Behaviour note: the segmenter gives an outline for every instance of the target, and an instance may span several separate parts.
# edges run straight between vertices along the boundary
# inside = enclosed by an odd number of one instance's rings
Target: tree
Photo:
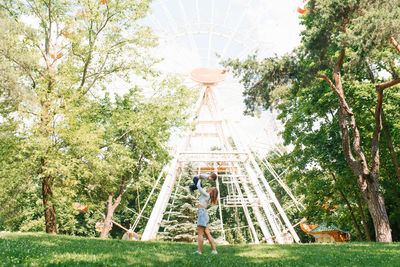
[[[190,177],[186,176],[183,179],[182,184],[178,186],[177,193],[172,196],[169,204],[165,213],[165,218],[161,225],[164,230],[160,233],[162,239],[181,242],[195,242],[197,239],[197,210],[198,200],[195,194],[191,193],[189,189],[188,189]]]
[[[179,80],[171,79],[162,82],[162,87],[157,88],[157,94],[149,98],[143,96],[138,90],[133,90],[121,97],[116,94],[114,102],[106,95],[100,103],[93,103],[87,106],[84,111],[80,108],[76,115],[71,118],[70,126],[73,121],[80,121],[85,127],[102,129],[102,136],[96,141],[100,143],[91,145],[91,154],[85,153],[85,158],[82,164],[89,166],[91,174],[84,183],[93,203],[103,203],[106,198],[104,206],[104,226],[111,226],[113,215],[127,189],[135,184],[147,169],[166,164],[169,160],[168,143],[172,131],[183,125],[187,117],[184,111],[192,98],[187,88],[181,85]],[[72,144],[72,142],[81,142],[81,140],[69,140],[71,147],[85,148],[85,144]],[[104,227],[101,234],[101,238],[107,238],[110,227]],[[76,127],[81,128],[81,124]]]
[[[381,115],[383,99],[383,91],[400,83],[398,78],[388,80],[379,76],[374,81],[370,81],[369,74],[372,66],[391,67],[385,61],[372,53],[372,47],[381,51],[391,46],[393,51],[397,50],[396,39],[399,34],[398,29],[392,26],[386,26],[397,20],[396,16],[399,12],[398,1],[371,1],[351,1],[322,0],[308,2],[308,13],[302,16],[302,22],[306,28],[302,33],[302,45],[290,54],[285,56],[268,58],[261,62],[257,62],[256,57],[250,57],[246,62],[233,61],[226,62],[242,80],[246,88],[245,94],[246,98],[247,112],[252,113],[258,107],[269,108],[279,96],[279,91],[285,90],[290,93],[290,97],[286,97],[286,104],[294,108],[302,101],[301,96],[303,89],[316,96],[321,96],[331,95],[325,102],[315,102],[318,107],[329,107],[333,111],[324,114],[322,110],[317,113],[306,113],[302,115],[310,127],[304,130],[309,131],[314,127],[318,127],[320,117],[326,117],[337,116],[341,136],[342,150],[348,166],[352,171],[360,191],[371,215],[374,225],[377,241],[388,242],[392,240],[391,231],[383,197],[379,189],[380,165],[379,148],[381,128]],[[369,90],[375,86],[376,90],[376,99],[373,128],[371,135],[360,131],[361,121],[356,119],[357,112],[356,105],[344,92],[357,94],[357,90]],[[374,38],[370,37],[372,27],[378,28],[382,31],[375,31]],[[394,63],[400,54],[396,54],[388,63]],[[369,21],[378,11],[380,17]],[[365,151],[367,143],[371,149],[371,153]],[[369,27],[364,31],[367,20]],[[334,93],[328,93],[327,89]],[[336,98],[337,103],[332,102]],[[353,64],[357,62],[364,64]]]
[[[164,216],[161,226],[164,230],[161,234],[161,238],[166,240],[186,242],[195,242],[197,239],[197,221],[198,199],[198,192],[190,192],[189,185],[193,183],[192,181],[193,177],[192,172],[189,168],[189,171],[182,173],[179,184],[176,184],[177,187],[174,192],[171,198]],[[214,238],[219,236],[217,232],[219,229],[220,220],[215,220],[218,206],[211,206],[206,210],[210,218],[210,229]]]
[[[27,136],[25,146],[30,153],[28,157],[32,165],[30,176],[40,182],[47,233],[57,233],[57,224],[54,194],[55,187],[68,177],[76,161],[70,162],[71,156],[65,147],[60,132],[66,131],[61,126],[64,119],[72,108],[95,96],[96,91],[104,86],[114,78],[118,77],[125,78],[134,73],[146,76],[149,72],[149,67],[154,61],[147,55],[146,48],[156,45],[154,39],[147,28],[138,26],[137,20],[145,16],[149,8],[149,0],[137,1],[97,1],[93,0],[81,1],[10,1],[0,3],[2,23],[0,45],[1,60],[11,68],[15,68],[18,75],[8,92],[15,93],[18,89],[24,92],[23,97],[17,98],[19,102],[17,116],[25,121],[23,136]],[[79,129],[68,133],[71,139],[82,138],[81,133]],[[9,75],[2,71],[0,80],[7,80]]]

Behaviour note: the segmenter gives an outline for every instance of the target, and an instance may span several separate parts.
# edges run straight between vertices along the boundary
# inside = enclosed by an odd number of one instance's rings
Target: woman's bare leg
[[[208,227],[204,230],[206,236],[210,243],[212,250],[216,250],[216,248],[214,240],[212,236]]]
[[[202,252],[203,244],[204,240],[204,236],[205,228],[206,227],[200,226],[197,227],[198,233],[198,251],[201,252]]]

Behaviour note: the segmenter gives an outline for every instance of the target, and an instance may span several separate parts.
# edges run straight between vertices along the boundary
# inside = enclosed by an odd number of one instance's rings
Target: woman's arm
[[[209,195],[201,186],[201,179],[199,179],[197,183],[197,187],[199,190],[200,194],[204,195],[205,196],[209,197]]]

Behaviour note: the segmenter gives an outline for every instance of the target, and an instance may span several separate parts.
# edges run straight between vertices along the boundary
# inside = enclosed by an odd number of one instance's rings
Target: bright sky
[[[183,74],[188,85],[196,85],[188,76],[191,71],[198,67],[209,66],[213,67],[218,66],[219,59],[217,54],[224,58],[244,58],[258,49],[260,56],[280,55],[291,50],[299,44],[301,27],[296,9],[301,0],[155,0],[152,5],[152,14],[144,20],[145,24],[151,26],[160,38],[160,45],[156,52],[158,56],[163,57],[164,61],[158,67],[164,71]],[[218,85],[219,94],[223,100],[220,104],[225,114],[235,121],[246,137],[245,140],[253,140],[251,145],[263,150],[271,148],[274,144],[280,140],[277,134],[279,127],[272,114],[267,112],[263,113],[260,118],[243,117],[244,106],[242,96],[242,88],[230,74],[226,80]]]

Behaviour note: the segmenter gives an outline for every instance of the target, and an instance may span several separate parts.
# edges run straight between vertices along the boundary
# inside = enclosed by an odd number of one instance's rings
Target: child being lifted
[[[197,185],[199,178],[200,180],[207,179],[208,181],[212,181],[215,182],[217,178],[217,174],[216,174],[213,172],[209,173],[201,173],[193,178],[193,184],[189,186],[190,191],[193,192],[197,189]]]

